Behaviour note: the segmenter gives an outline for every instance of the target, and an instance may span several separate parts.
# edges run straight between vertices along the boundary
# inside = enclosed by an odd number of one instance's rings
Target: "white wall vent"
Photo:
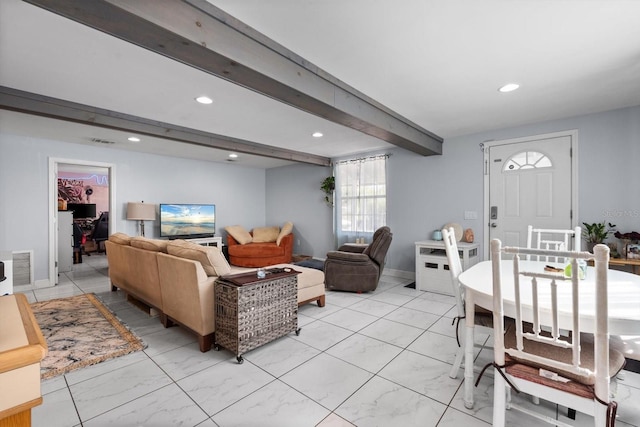
[[[33,250],[25,250],[23,251],[13,251],[13,286],[28,285],[34,285],[34,277]]]
[[[104,139],[96,138],[91,138],[91,141],[95,143],[106,144],[115,144],[115,142],[113,141],[108,140]]]

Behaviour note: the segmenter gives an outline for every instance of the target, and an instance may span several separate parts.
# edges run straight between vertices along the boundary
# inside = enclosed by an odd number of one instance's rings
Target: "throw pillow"
[[[207,276],[217,276],[231,272],[231,268],[217,246],[204,246],[178,239],[170,241],[167,247],[167,252],[171,255],[183,258],[191,259],[200,263]]]
[[[276,243],[279,247],[283,237],[291,233],[293,229],[293,225],[292,222],[286,222],[283,226],[276,240]]]
[[[131,239],[130,245],[137,248],[142,249],[159,252],[167,253],[167,246],[169,242],[166,240],[162,240],[146,238],[141,236],[136,236]]]
[[[223,276],[231,273],[231,268],[227,260],[224,256],[219,247],[211,246],[207,247],[208,255],[218,276]]]
[[[278,236],[280,231],[279,227],[275,226],[276,227],[258,227],[253,229],[253,237],[252,242],[276,242]]]
[[[130,242],[132,238],[126,234],[124,233],[118,232],[109,236],[108,240],[114,243],[124,245],[130,245]]]
[[[224,228],[240,245],[246,244],[252,242],[252,238],[251,234],[247,231],[240,225],[236,225],[232,226],[228,226]]]

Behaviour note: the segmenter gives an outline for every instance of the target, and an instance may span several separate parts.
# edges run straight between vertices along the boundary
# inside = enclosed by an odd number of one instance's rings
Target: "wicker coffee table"
[[[215,350],[219,350],[221,346],[235,352],[238,363],[243,363],[242,354],[292,332],[299,334],[300,330],[297,326],[297,276],[300,272],[290,269],[275,268],[266,270],[265,279],[259,279],[255,272],[237,274],[219,278],[215,283]]]

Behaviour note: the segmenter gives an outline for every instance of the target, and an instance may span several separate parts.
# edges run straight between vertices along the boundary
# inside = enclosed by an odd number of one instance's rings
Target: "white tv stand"
[[[222,241],[222,237],[209,237],[205,238],[202,238],[186,239],[187,241],[199,244],[205,246],[215,246],[221,249],[222,249],[223,245]]]
[[[4,272],[6,279],[0,283],[0,296],[8,295],[9,294],[13,294],[13,253],[9,251],[0,251],[0,261],[4,261]]]

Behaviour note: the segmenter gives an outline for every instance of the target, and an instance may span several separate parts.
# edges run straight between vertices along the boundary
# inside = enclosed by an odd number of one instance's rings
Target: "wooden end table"
[[[636,274],[640,274],[640,259],[628,258],[609,258],[609,265],[624,266],[630,266],[632,273]],[[589,259],[588,264],[592,266],[594,261],[590,260]]]

